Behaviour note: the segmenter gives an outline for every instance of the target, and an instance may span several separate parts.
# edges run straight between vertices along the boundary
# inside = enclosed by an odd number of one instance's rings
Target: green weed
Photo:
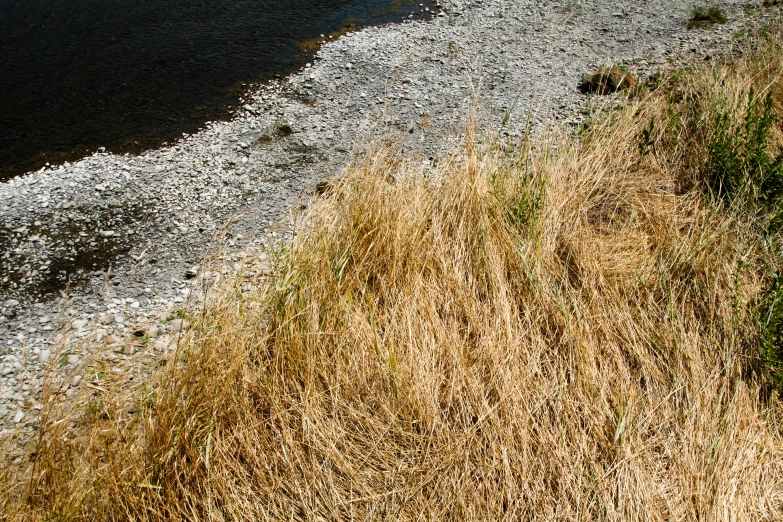
[[[714,134],[709,145],[709,177],[710,187],[713,192],[734,201],[739,197],[748,198],[751,202],[759,202],[774,208],[778,207],[778,200],[783,194],[783,153],[771,158],[769,151],[771,132],[778,116],[774,113],[772,95],[768,94],[761,99],[752,88],[748,94],[748,102],[744,120],[738,126],[734,108],[727,108],[719,112],[716,118]]]
[[[715,25],[727,23],[727,17],[723,10],[717,6],[711,6],[707,7],[703,6],[697,6],[692,9],[691,16],[687,24],[687,29],[701,29],[713,27]]]

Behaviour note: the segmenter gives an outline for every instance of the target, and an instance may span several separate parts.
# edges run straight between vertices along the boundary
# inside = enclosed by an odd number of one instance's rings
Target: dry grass
[[[596,72],[585,76],[579,86],[579,90],[583,93],[595,93],[601,95],[608,95],[620,91],[630,89],[637,83],[635,76],[628,71],[618,67],[602,67]]]
[[[6,519],[132,520],[783,520],[783,450],[777,397],[765,395],[754,316],[757,299],[780,264],[776,240],[763,233],[763,215],[705,197],[703,175],[715,105],[742,107],[748,87],[780,90],[781,53],[777,47],[730,66],[695,72],[617,112],[599,117],[580,139],[556,152],[546,147],[530,147],[509,156],[494,139],[481,140],[469,130],[460,151],[432,172],[383,148],[347,173],[309,210],[292,245],[269,252],[272,274],[224,281],[213,288],[195,327],[159,377],[129,394],[106,393],[91,397],[93,407],[50,416],[26,483],[8,490]]]

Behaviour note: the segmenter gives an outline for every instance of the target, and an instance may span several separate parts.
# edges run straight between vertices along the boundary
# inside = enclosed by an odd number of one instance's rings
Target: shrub
[[[688,29],[697,29],[708,28],[719,24],[723,24],[727,22],[727,18],[724,12],[720,7],[714,6],[706,7],[702,6],[698,6],[693,8],[690,18],[687,25]]]
[[[762,353],[762,360],[771,385],[779,391],[783,389],[783,275],[779,274],[774,279],[768,290],[764,293],[761,303],[759,318],[759,330]]]
[[[773,110],[773,98],[771,92],[762,98],[752,88],[748,94],[747,108],[744,116],[739,123],[735,108],[726,108],[718,113],[715,123],[715,131],[709,146],[709,180],[713,191],[732,199],[742,197],[753,203],[758,202],[775,208],[780,197],[783,193],[783,153],[771,158],[769,153],[771,133],[777,117]]]

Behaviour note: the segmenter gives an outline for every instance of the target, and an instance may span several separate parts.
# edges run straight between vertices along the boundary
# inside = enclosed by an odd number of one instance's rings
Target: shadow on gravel
[[[110,269],[129,252],[134,245],[132,239],[115,233],[108,237],[101,237],[97,231],[127,230],[131,224],[138,226],[145,214],[141,204],[128,203],[120,206],[114,205],[89,210],[97,215],[93,218],[82,217],[88,211],[75,208],[73,214],[78,217],[65,221],[50,221],[57,218],[52,214],[42,217],[32,226],[21,225],[17,228],[0,227],[0,252],[4,252],[0,258],[0,292],[11,296],[23,287],[26,299],[33,296],[40,297],[56,293],[71,285],[78,285],[84,282],[96,271]]]

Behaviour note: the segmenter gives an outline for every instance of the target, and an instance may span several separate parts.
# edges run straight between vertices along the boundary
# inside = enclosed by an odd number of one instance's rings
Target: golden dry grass
[[[781,51],[774,47],[732,65],[697,71],[619,111],[598,117],[582,136],[555,152],[543,145],[504,154],[496,138],[481,139],[469,128],[461,148],[432,171],[383,147],[347,172],[307,211],[294,242],[248,263],[272,267],[268,274],[223,281],[210,289],[206,304],[178,352],[157,378],[129,392],[92,395],[92,406],[51,413],[25,483],[6,475],[10,492],[4,504],[6,519],[126,520],[783,520],[783,449],[777,396],[765,394],[754,318],[758,297],[781,262],[774,241],[759,229],[759,215],[709,200],[701,182],[715,104],[742,107],[748,86],[780,91]],[[650,154],[640,154],[640,137],[653,119]]]

